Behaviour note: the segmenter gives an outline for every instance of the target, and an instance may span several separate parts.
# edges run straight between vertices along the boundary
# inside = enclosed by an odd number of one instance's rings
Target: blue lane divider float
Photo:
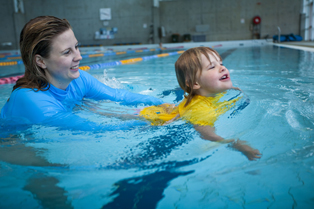
[[[174,52],[166,53],[155,55],[147,56],[136,58],[129,59],[117,61],[112,62],[95,64],[91,65],[84,66],[80,66],[79,69],[87,71],[88,70],[98,69],[103,68],[116,66],[126,64],[130,64],[141,61],[153,59],[161,57],[163,57],[175,55],[181,54],[185,51],[181,50],[183,51],[178,51]]]
[[[154,51],[169,50],[174,49],[183,48],[183,46],[178,46],[180,47],[166,48],[154,48],[150,49],[132,50],[123,51],[113,52],[98,53],[92,52],[87,52],[87,54],[83,54],[84,52],[81,53],[82,58],[100,57],[109,56],[119,55],[126,54],[136,53],[145,52],[150,52]],[[4,55],[0,57],[0,66],[19,65],[24,63],[20,60],[17,59],[21,59],[21,56],[19,55],[10,55],[6,56]]]
[[[86,71],[88,70],[99,69],[103,68],[116,66],[126,64],[131,64],[136,62],[149,60],[158,58],[163,57],[181,54],[185,51],[181,50],[183,51],[179,51],[161,54],[156,55],[146,56],[138,58],[134,58],[130,59],[117,61],[105,63],[94,64],[86,66],[80,66],[79,69]],[[0,85],[3,84],[8,84],[15,83],[19,78],[23,76],[24,75],[20,75],[18,76],[13,76],[4,78],[0,78]]]

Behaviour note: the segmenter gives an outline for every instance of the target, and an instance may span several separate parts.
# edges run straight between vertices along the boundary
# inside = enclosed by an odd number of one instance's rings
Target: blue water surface
[[[251,162],[241,153],[231,149],[228,145],[203,140],[191,125],[180,120],[166,126],[152,126],[147,122],[132,118],[122,119],[117,115],[132,115],[144,106],[125,106],[109,101],[101,101],[85,100],[73,110],[72,114],[101,126],[112,127],[101,131],[86,128],[83,123],[72,129],[53,123],[30,125],[20,124],[15,121],[0,120],[1,131],[0,150],[0,208],[255,208],[313,208],[314,204],[314,138],[313,124],[314,118],[314,53],[305,51],[277,47],[272,45],[255,47],[217,48],[230,72],[234,86],[241,88],[246,95],[236,107],[219,118],[215,125],[217,134],[227,139],[238,138],[247,142],[262,153],[261,159]],[[184,98],[176,80],[174,69],[174,64],[179,55],[124,65],[88,72],[104,83],[115,88],[122,88],[134,92],[162,98],[165,102],[177,104]],[[0,108],[4,105],[12,90],[13,84],[0,85]],[[59,115],[53,120],[67,122],[66,117]],[[230,90],[227,95],[228,99],[238,93]],[[137,56],[129,54],[130,58]],[[111,117],[108,113],[116,114]]]

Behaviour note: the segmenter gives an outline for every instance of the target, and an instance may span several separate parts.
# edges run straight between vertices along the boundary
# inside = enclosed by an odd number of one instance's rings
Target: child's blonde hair
[[[202,69],[202,61],[201,56],[202,54],[207,58],[211,65],[211,61],[209,57],[209,54],[216,55],[220,60],[218,61],[222,61],[221,57],[216,50],[212,49],[208,47],[196,47],[187,50],[179,57],[175,64],[176,77],[180,86],[188,95],[184,95],[187,100],[185,106],[187,106],[188,105],[195,94],[193,87],[196,81],[197,77],[201,75]]]

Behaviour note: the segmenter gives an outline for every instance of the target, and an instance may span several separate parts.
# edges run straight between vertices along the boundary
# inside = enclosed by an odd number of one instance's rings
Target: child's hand
[[[241,152],[250,160],[255,160],[261,158],[261,153],[256,149],[254,149],[245,142],[247,141],[236,140],[232,145],[233,148],[236,149]]]

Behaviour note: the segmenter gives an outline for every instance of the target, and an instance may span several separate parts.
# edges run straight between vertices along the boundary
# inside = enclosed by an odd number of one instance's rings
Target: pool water
[[[166,126],[137,125],[121,130],[117,129],[105,131],[84,130],[84,123],[76,129],[49,125],[16,125],[4,120],[0,121],[1,128],[0,167],[0,208],[235,208],[313,208],[314,204],[314,130],[314,74],[314,53],[298,50],[270,46],[256,47],[222,48],[217,49],[224,59],[224,65],[229,69],[234,86],[240,87],[249,99],[249,103],[235,113],[231,110],[219,118],[215,125],[217,134],[225,138],[238,138],[247,142],[262,153],[261,160],[249,161],[245,156],[225,145],[203,140],[191,125],[179,120]],[[175,77],[174,64],[179,55],[125,65],[89,71],[94,76],[102,82],[112,87],[126,89],[130,91],[162,98],[165,102],[178,104],[183,98]],[[85,100],[82,104],[74,108],[73,113],[97,124],[117,126],[134,121],[106,116],[101,113],[131,114],[143,106],[134,107],[124,106],[113,102]],[[0,108],[4,105],[11,92],[13,84],[0,85]],[[230,90],[230,95],[236,94]]]

